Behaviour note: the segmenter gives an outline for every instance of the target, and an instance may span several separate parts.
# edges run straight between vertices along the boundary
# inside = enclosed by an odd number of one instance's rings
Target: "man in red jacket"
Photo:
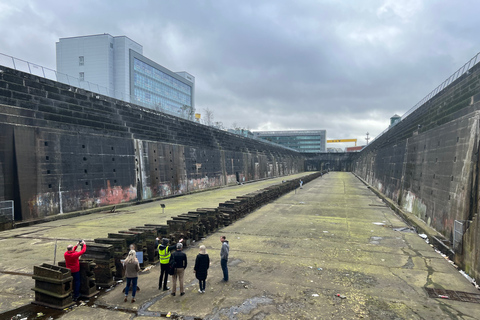
[[[75,301],[79,298],[80,292],[80,266],[79,259],[81,255],[85,253],[86,249],[86,245],[83,240],[76,245],[77,246],[69,245],[67,246],[67,250],[64,255],[66,266],[70,270],[73,278],[73,283],[74,291],[73,300]],[[81,251],[76,252],[78,245],[81,245],[82,247]]]

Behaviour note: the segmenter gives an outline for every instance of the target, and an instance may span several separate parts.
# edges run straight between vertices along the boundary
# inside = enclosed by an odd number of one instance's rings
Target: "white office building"
[[[195,78],[187,72],[174,72],[143,56],[143,47],[139,44],[125,36],[119,36],[115,37],[108,34],[61,38],[56,44],[57,80],[93,91],[108,95],[112,97],[144,106],[161,111],[166,111],[172,113],[181,113],[182,107],[194,107]]]

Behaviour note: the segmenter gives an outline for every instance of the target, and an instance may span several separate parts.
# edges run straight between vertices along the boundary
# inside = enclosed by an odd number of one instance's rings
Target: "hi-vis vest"
[[[170,254],[168,245],[164,250],[160,250],[160,245],[159,247],[159,255],[160,263],[163,264],[168,264],[170,259],[171,254]]]

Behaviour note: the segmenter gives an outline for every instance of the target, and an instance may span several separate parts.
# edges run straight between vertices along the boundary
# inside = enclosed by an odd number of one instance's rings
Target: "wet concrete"
[[[470,292],[478,292],[455,268],[419,236],[404,229],[407,225],[361,182],[351,174],[334,172],[313,181],[250,214],[242,219],[199,242],[186,251],[189,263],[185,276],[186,295],[173,297],[167,292],[158,290],[159,267],[154,267],[139,276],[139,290],[136,303],[123,302],[123,283],[101,295],[91,304],[77,307],[62,315],[60,319],[146,319],[164,317],[169,313],[176,319],[446,319],[477,319],[480,312],[480,304],[429,298],[423,287],[431,287]],[[13,230],[0,234],[1,271],[31,272],[33,264],[41,263],[53,256],[52,243],[54,237],[73,240],[58,241],[61,249],[77,238],[99,237],[114,230],[150,222],[154,219],[162,223],[169,217],[190,210],[194,206],[201,207],[214,206],[232,195],[218,195],[227,191],[223,189],[201,195],[201,199],[188,199],[201,194],[168,200],[164,217],[157,203],[125,208],[115,214],[97,214],[34,226],[31,231]],[[209,271],[205,295],[198,293],[198,284],[192,271],[199,244],[206,245],[212,264]],[[220,242],[218,237],[223,234],[230,241],[229,282],[223,282],[219,258]],[[6,291],[7,277],[20,277],[19,282],[26,282],[33,288],[33,280],[25,276],[3,275],[0,297],[12,299]],[[15,243],[33,249],[23,256],[21,247],[14,247]],[[255,189],[264,187],[249,185]],[[244,188],[241,194],[250,192]],[[3,259],[4,253],[10,263]],[[4,310],[9,306],[2,304]]]

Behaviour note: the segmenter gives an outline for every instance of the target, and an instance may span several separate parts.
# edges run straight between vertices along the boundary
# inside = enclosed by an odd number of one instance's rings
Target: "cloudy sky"
[[[196,77],[196,110],[201,113],[207,108],[213,111],[215,121],[221,121],[227,129],[235,125],[254,130],[327,129],[327,139],[356,138],[364,145],[366,131],[373,138],[386,128],[392,115],[402,115],[444,80],[480,51],[479,25],[480,2],[473,0],[452,1],[448,0],[298,0],[292,1],[274,0],[208,1],[196,0],[106,1],[0,0],[0,53],[55,69],[55,42],[64,37],[106,33],[116,36],[125,35],[143,46],[144,55],[173,71],[187,71]]]

